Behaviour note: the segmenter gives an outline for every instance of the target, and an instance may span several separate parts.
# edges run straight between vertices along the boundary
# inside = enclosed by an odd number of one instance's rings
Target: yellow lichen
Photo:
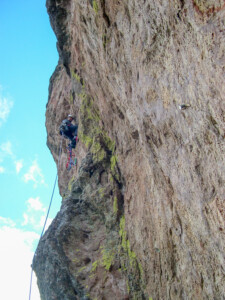
[[[98,266],[99,262],[97,259],[96,261],[92,263],[91,273],[95,272]]]
[[[70,104],[73,104],[73,96],[71,92],[70,97]]]
[[[113,206],[113,210],[114,214],[117,214],[118,210],[118,200],[116,196],[114,198]]]
[[[100,115],[98,109],[94,106],[94,101],[87,96],[83,90],[79,97],[81,98],[82,104],[81,102],[80,115],[79,138],[81,142],[83,142],[93,155],[94,162],[101,162],[107,159],[109,161],[111,156],[115,151],[115,142],[111,140],[106,133],[100,126]],[[115,156],[112,160],[112,167],[114,174],[114,178],[116,174],[115,167],[116,161]]]
[[[100,197],[101,200],[104,196],[105,190],[105,188],[101,188],[98,190]]]
[[[130,267],[135,268],[137,267],[142,278],[143,274],[143,270],[142,266],[140,262],[138,262],[137,257],[135,252],[131,250],[130,243],[130,242],[127,237],[127,233],[125,229],[125,218],[123,215],[120,220],[120,229],[119,234],[121,238],[121,246],[128,257]]]
[[[102,252],[102,264],[104,268],[108,271],[109,271],[112,264],[113,264],[115,253],[111,250],[107,250],[103,249]]]
[[[86,266],[81,267],[78,271],[78,273],[79,273],[85,270],[86,268]]]
[[[75,180],[75,175],[73,176],[72,177],[69,182],[68,185],[68,189],[71,193],[73,183]]]
[[[76,79],[80,84],[81,80],[81,79],[79,75],[74,71],[71,72],[72,78]]]
[[[93,0],[93,8],[96,14],[98,13],[99,7],[98,9],[98,4],[96,0]]]
[[[130,289],[129,282],[130,281],[126,280],[127,292],[130,293]]]

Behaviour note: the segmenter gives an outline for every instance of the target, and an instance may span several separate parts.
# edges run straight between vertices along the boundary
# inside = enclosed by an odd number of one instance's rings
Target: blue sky
[[[48,97],[48,86],[50,77],[58,63],[58,54],[56,48],[56,38],[51,28],[45,5],[45,0],[1,0],[0,5],[0,35],[1,39],[0,50],[0,239],[1,243],[0,252],[0,279],[1,285],[0,298],[6,300],[16,299],[21,300],[28,299],[30,268],[33,252],[39,238],[50,199],[56,174],[56,167],[49,150],[46,145],[45,110]],[[61,199],[57,189],[53,201],[49,222],[55,216],[60,207]],[[32,296],[33,300],[40,299],[35,285]]]

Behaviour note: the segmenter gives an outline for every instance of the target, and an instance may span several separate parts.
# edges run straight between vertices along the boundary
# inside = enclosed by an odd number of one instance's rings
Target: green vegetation
[[[122,248],[126,251],[127,251],[127,247],[126,249],[127,245],[126,241],[127,237],[127,234],[125,230],[125,218],[123,215],[120,220],[120,229],[119,234],[122,240],[122,244],[121,242]]]
[[[129,282],[130,281],[126,280],[126,285],[128,293],[130,293],[130,289]]]
[[[105,188],[101,188],[98,190],[100,197],[101,200],[104,196],[105,190]]]
[[[93,154],[94,160],[98,162],[103,161],[106,157],[107,154],[106,154],[105,150],[101,147],[100,143],[96,142],[93,142],[91,149],[90,149]]]
[[[73,102],[73,96],[71,92],[70,97],[70,103],[72,106]]]
[[[115,171],[115,167],[117,162],[117,158],[116,155],[112,155],[110,160],[111,164],[111,169],[113,173]]]
[[[92,263],[92,267],[90,272],[93,273],[94,273],[99,265],[103,266],[107,271],[109,271],[111,266],[113,263],[115,255],[114,251],[110,250],[102,249],[101,253],[102,255],[102,259],[100,260],[96,260],[96,261]]]
[[[79,273],[85,270],[86,268],[86,266],[81,267],[78,271],[78,273]]]
[[[111,170],[113,177],[119,180],[119,174],[117,174],[116,163],[117,165],[117,158],[115,154],[115,143],[100,126],[100,114],[98,110],[94,104],[93,100],[87,97],[84,91],[79,95],[82,101],[80,111],[79,134],[79,138],[85,145],[90,151],[93,155],[94,162],[99,162],[104,163],[106,168],[111,164]]]
[[[97,259],[96,261],[92,263],[91,273],[95,272],[98,266],[99,262]]]
[[[107,35],[105,34],[103,34],[102,37],[103,48],[106,49],[106,46],[108,42]]]
[[[72,78],[76,79],[79,83],[81,82],[81,78],[80,77],[75,71],[71,71]]]
[[[92,265],[90,273],[90,278],[96,276],[96,271],[98,267],[104,268],[107,275],[113,265],[117,259],[120,260],[122,272],[125,273],[128,279],[128,292],[136,299],[142,299],[145,287],[144,282],[144,274],[142,266],[137,257],[136,253],[132,250],[125,227],[125,218],[123,215],[120,220],[120,225],[117,221],[119,207],[118,206],[118,199],[115,192],[113,196],[107,194],[108,189],[100,188],[98,190],[98,199],[101,205],[105,205],[105,200],[109,195],[112,205],[110,213],[107,216],[103,215],[108,235],[104,248],[101,248],[101,253],[102,257],[95,261]],[[116,147],[115,143],[107,134],[102,125],[99,111],[94,100],[87,96],[83,87],[82,92],[79,96],[81,100],[79,119],[79,139],[88,149],[92,154],[94,163],[102,165],[110,174],[110,179],[112,190],[117,187],[119,182],[121,182],[118,166],[118,158],[116,155]],[[112,229],[119,230],[119,234],[111,235]]]
[[[109,271],[111,266],[113,263],[115,255],[115,254],[111,249],[110,251],[103,249],[102,252],[102,264],[105,269]]]
[[[93,0],[93,8],[96,14],[98,13],[99,7],[98,9],[98,4],[96,0]]]
[[[116,196],[114,198],[113,207],[113,211],[115,215],[117,215],[118,209],[118,200]]]
[[[132,274],[132,279],[127,282],[127,286],[128,292],[131,291],[133,296],[134,296],[134,299],[138,299],[141,298],[142,291],[145,289],[144,280],[144,274],[143,269],[141,264],[138,260],[135,252],[131,250],[130,243],[129,239],[128,241],[127,233],[125,229],[125,218],[123,215],[120,220],[120,227],[119,234],[121,238],[121,251],[120,249],[121,262],[122,270],[128,274]],[[139,287],[137,291],[136,287]]]
[[[75,180],[75,176],[72,176],[72,177],[69,182],[68,185],[68,189],[71,193],[73,183]]]

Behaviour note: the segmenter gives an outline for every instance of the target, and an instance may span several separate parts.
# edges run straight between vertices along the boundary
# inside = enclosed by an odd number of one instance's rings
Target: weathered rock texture
[[[40,242],[34,264],[42,299],[183,299],[225,299],[224,186],[225,169],[224,160],[224,118],[225,16],[225,2],[221,0],[176,0],[172,1],[128,0],[47,0],[47,6],[52,26],[58,39],[59,63],[50,81],[49,96],[46,115],[46,125],[48,132],[48,145],[57,163],[60,140],[57,129],[61,121],[69,112],[75,114],[79,125],[79,143],[77,148],[78,168],[70,172],[65,170],[66,158],[65,141],[63,141],[63,153],[59,169],[59,187],[63,198],[61,210]],[[178,108],[183,104],[190,106],[183,111]]]

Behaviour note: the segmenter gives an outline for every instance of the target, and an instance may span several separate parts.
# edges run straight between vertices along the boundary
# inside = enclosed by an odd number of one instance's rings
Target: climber
[[[71,141],[71,143],[69,145],[70,147],[75,148],[76,146],[77,137],[78,125],[73,125],[72,122],[74,119],[74,118],[70,113],[67,118],[68,119],[63,120],[60,126],[59,131],[60,129],[60,134],[63,135]]]

